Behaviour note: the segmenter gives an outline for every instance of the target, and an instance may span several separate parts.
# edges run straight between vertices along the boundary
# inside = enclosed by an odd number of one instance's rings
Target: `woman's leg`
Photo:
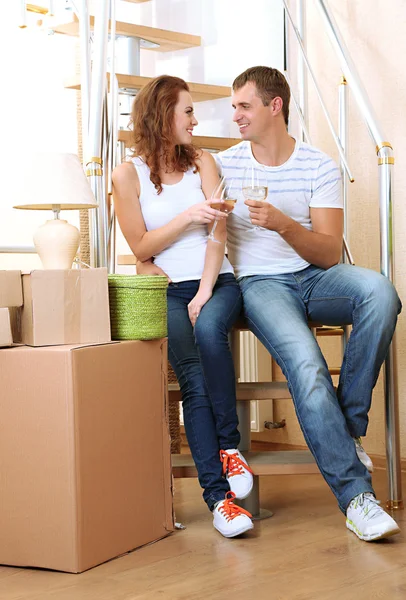
[[[222,477],[222,467],[219,457],[219,446],[211,401],[208,394],[190,320],[188,314],[187,305],[197,292],[199,281],[190,281],[169,285],[167,294],[168,302],[168,335],[169,359],[177,377],[182,395],[185,430],[190,448],[198,473],[199,482],[203,490],[203,497],[211,511],[217,502],[224,499],[226,493],[230,490],[228,482]]]
[[[240,440],[236,407],[236,388],[234,364],[230,349],[228,335],[239,315],[242,307],[242,300],[239,286],[232,274],[224,274],[219,276],[218,280],[213,290],[213,296],[202,309],[195,326],[194,333],[206,384],[214,416],[217,436],[220,449],[224,450],[237,448]]]

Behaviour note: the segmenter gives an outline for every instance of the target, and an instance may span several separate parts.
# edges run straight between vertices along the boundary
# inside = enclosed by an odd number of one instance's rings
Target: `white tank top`
[[[137,171],[140,185],[140,195],[139,200],[146,228],[149,232],[165,225],[192,205],[206,201],[202,190],[200,174],[194,173],[192,168],[185,172],[181,181],[173,185],[162,184],[162,191],[159,195],[150,179],[150,169],[140,157],[133,157],[132,161]],[[173,243],[154,257],[154,262],[175,282],[201,279],[204,267],[208,233],[206,225],[192,223]],[[233,273],[233,268],[225,256],[219,273]]]

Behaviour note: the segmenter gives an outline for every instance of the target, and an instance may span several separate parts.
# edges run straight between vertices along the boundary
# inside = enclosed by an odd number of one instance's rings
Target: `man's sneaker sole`
[[[393,528],[385,532],[375,534],[371,535],[362,535],[361,533],[350,519],[347,518],[346,523],[346,527],[356,535],[360,539],[364,541],[373,541],[390,537],[401,532],[399,527]]]
[[[223,537],[230,538],[235,537],[244,533],[254,528],[254,526],[252,522],[251,522],[238,530],[233,532],[232,534],[228,533],[223,533],[215,524],[214,527]]]

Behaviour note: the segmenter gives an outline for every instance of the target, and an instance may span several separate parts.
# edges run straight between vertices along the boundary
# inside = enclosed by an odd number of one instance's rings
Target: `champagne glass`
[[[242,192],[245,199],[255,200],[264,202],[267,198],[268,194],[268,187],[267,178],[265,172],[254,166],[250,166],[245,169],[244,172],[242,188]],[[258,231],[262,229],[260,226],[254,226],[254,230]]]
[[[236,201],[236,190],[233,184],[233,179],[229,183],[222,177],[218,184],[213,191],[211,196],[211,200],[217,200],[217,202],[212,202],[211,207],[227,214],[233,211]],[[208,239],[216,243],[222,243],[214,237],[214,233],[217,227],[218,219],[215,219],[213,226],[208,236]]]

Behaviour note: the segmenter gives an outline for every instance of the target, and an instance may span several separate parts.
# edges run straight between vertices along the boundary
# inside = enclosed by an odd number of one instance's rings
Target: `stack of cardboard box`
[[[11,345],[11,323],[13,323],[13,346],[0,349],[0,476],[2,501],[0,505],[0,564],[41,567],[71,572],[79,572],[163,537],[173,530],[170,443],[168,430],[166,381],[167,353],[166,339],[150,341],[111,342],[110,333],[107,274],[105,269],[63,271],[34,271],[21,277],[19,272],[0,272],[0,344]]]

